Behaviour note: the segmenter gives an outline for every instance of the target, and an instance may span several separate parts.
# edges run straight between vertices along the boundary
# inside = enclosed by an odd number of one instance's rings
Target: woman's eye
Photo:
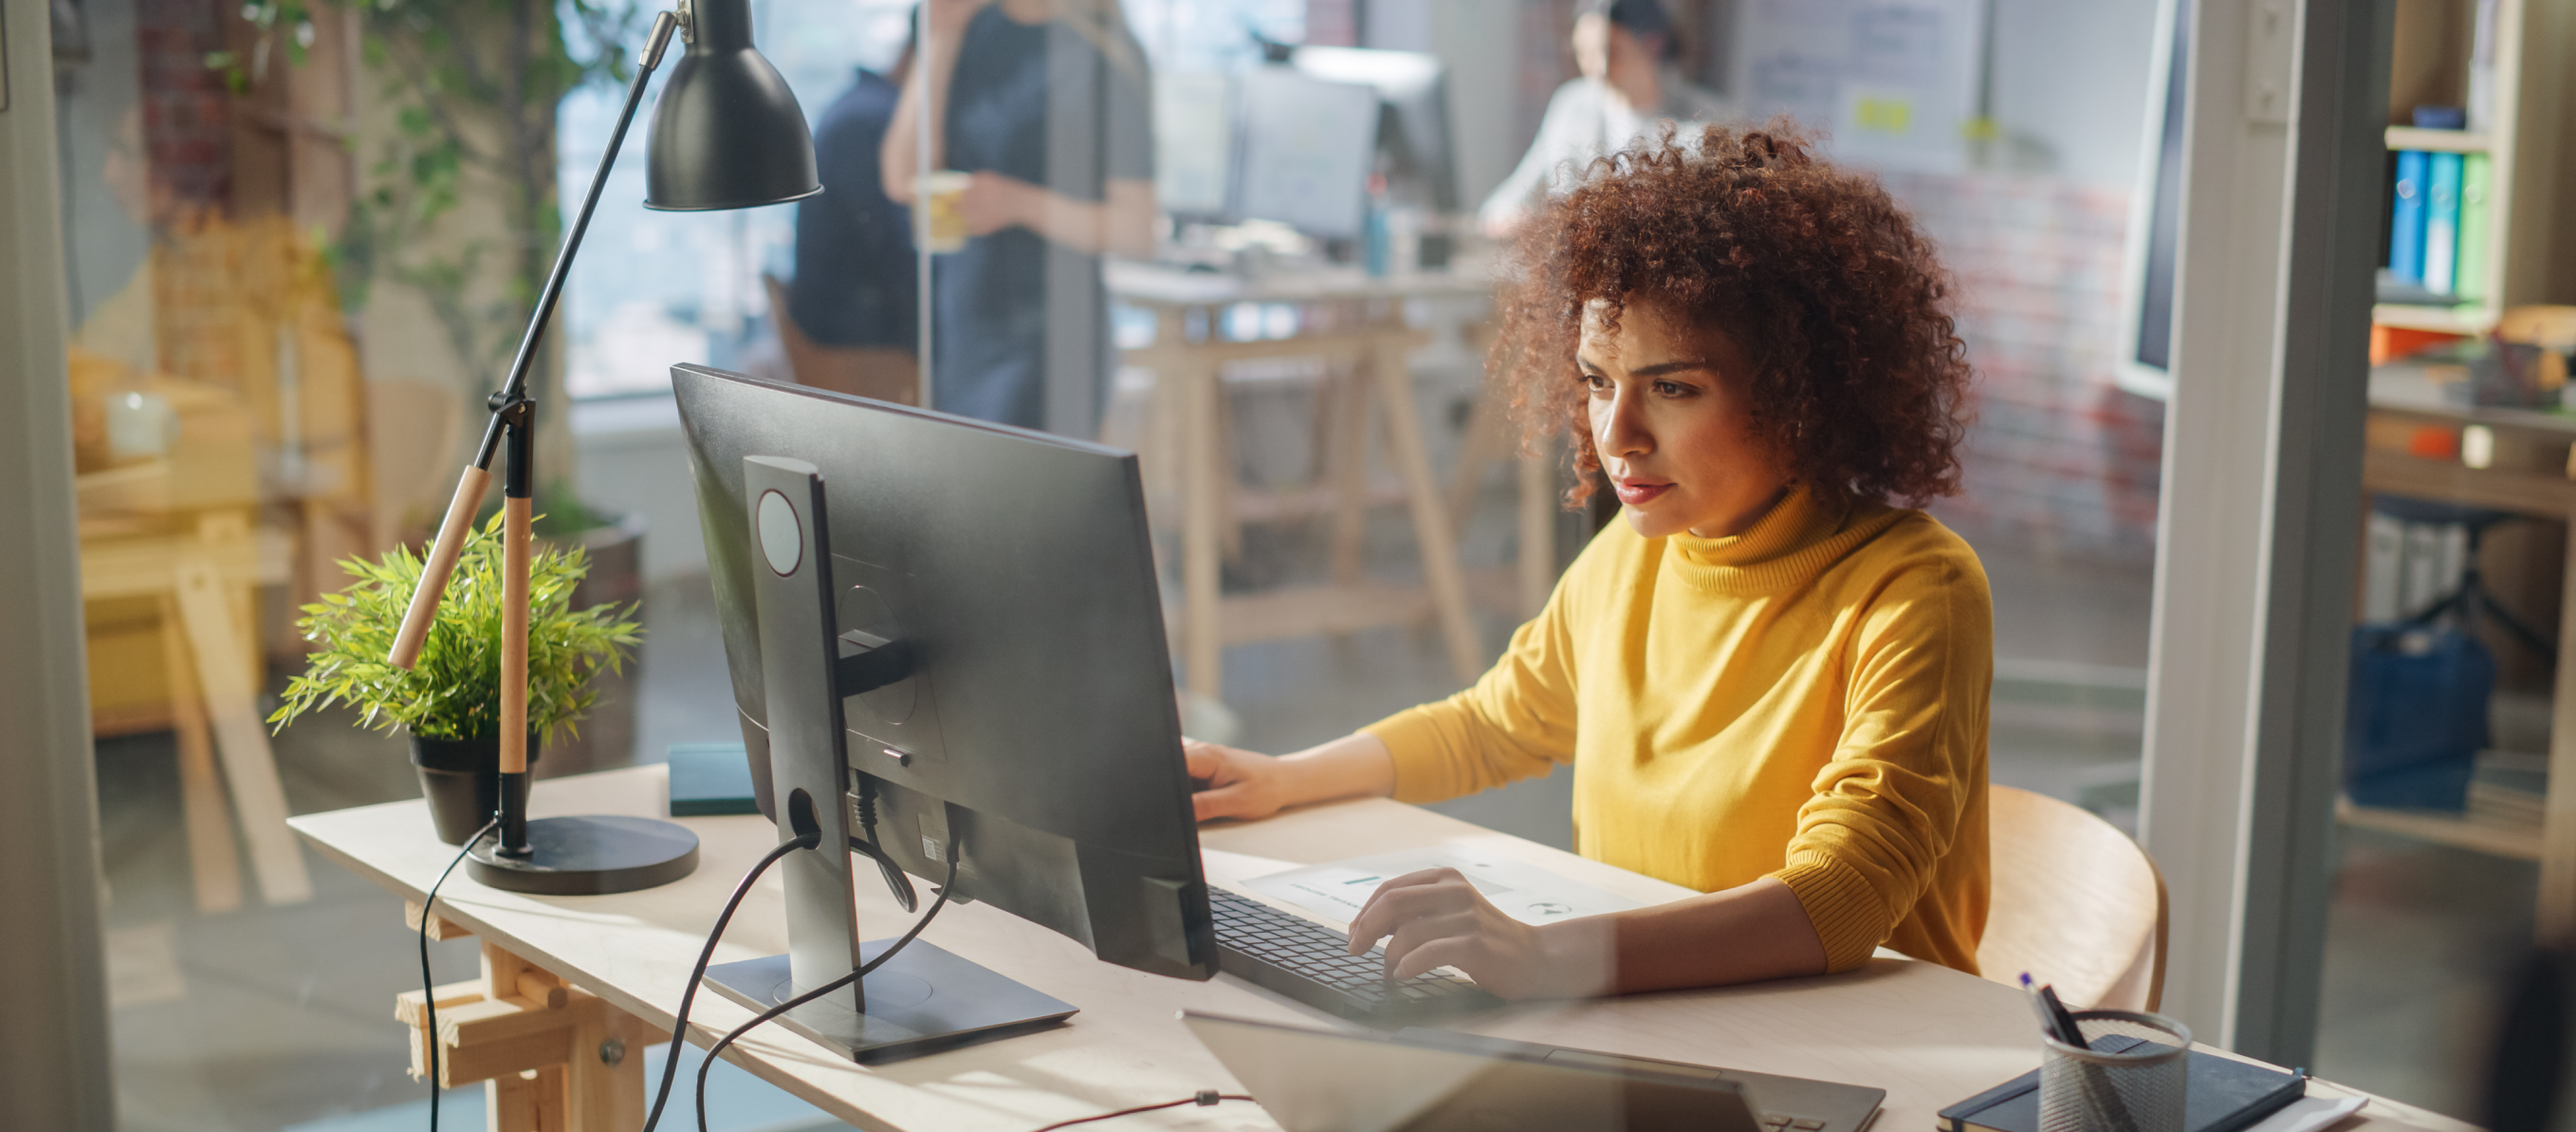
[[[1660,396],[1681,396],[1686,395],[1692,391],[1690,387],[1667,381],[1657,381],[1654,386],[1654,391]]]
[[[1606,391],[1610,386],[1609,380],[1599,374],[1583,373],[1578,374],[1578,380],[1589,390],[1596,392]]]

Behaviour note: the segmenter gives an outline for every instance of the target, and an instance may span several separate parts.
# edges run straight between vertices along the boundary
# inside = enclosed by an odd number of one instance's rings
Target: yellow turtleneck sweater
[[[1836,972],[1862,964],[1879,944],[1973,974],[1988,903],[1987,750],[1992,634],[1988,582],[1971,548],[1925,513],[1793,492],[1741,536],[1642,538],[1616,520],[1578,557],[1538,617],[1519,629],[1502,659],[1470,689],[1369,726],[1395,758],[1397,799],[1422,802],[1471,793],[1573,763],[1576,849],[1585,856],[1705,892],[1775,876],[1797,894]]]

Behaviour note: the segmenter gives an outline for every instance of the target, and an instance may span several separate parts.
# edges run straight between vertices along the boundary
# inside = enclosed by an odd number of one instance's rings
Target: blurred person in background
[[[895,201],[912,204],[927,171],[966,174],[952,204],[971,238],[934,260],[931,331],[934,408],[990,421],[1090,438],[1095,431],[1114,361],[1102,255],[1150,256],[1154,249],[1155,204],[1150,79],[1143,51],[1126,24],[1118,0],[927,0],[925,43],[881,149],[884,192]],[[920,147],[925,116],[929,141],[926,165]]]
[[[909,36],[899,56],[885,73],[858,67],[852,85],[835,99],[819,118],[814,136],[819,175],[826,192],[797,204],[796,275],[786,288],[791,322],[815,344],[842,352],[855,387],[841,391],[909,402],[917,391],[918,277],[908,210],[884,193],[880,151],[913,61],[915,45]]]
[[[1676,30],[1659,0],[1584,0],[1570,37],[1580,76],[1563,84],[1552,96],[1535,139],[1517,167],[1488,197],[1479,210],[1479,226],[1490,238],[1507,238],[1519,229],[1541,196],[1561,196],[1579,179],[1589,162],[1656,133],[1664,122],[1698,123],[1723,122],[1739,116],[1734,107],[1716,94],[1688,81],[1672,62],[1681,52]]]

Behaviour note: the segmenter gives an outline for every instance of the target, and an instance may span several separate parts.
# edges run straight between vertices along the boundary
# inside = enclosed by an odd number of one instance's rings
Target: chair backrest
[[[1987,978],[2014,986],[2023,972],[2054,986],[2071,1007],[2152,1010],[2159,1006],[2164,972],[2168,915],[2165,887],[2154,862],[2134,840],[2098,816],[2065,802],[2022,789],[1990,786],[1992,898],[1977,962]]]
[[[917,358],[911,352],[893,349],[826,346],[813,341],[795,321],[789,310],[786,285],[773,275],[762,274],[774,325],[790,370],[798,384],[908,405],[919,402],[919,374]]]

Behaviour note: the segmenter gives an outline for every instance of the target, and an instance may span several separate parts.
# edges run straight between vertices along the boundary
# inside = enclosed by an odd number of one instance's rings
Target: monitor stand
[[[778,1024],[864,1064],[888,1062],[1056,1025],[1078,1009],[918,938],[863,980],[864,1013],[852,1009],[848,993],[831,994],[779,1017]],[[744,1007],[763,1012],[794,997],[788,955],[779,955],[709,967],[707,986]],[[871,961],[893,940],[877,940],[862,945]]]
[[[774,797],[781,816],[806,815],[818,829],[820,850],[788,854],[779,861],[788,927],[788,954],[709,968],[705,981],[727,998],[762,1012],[859,969],[891,947],[892,940],[860,942],[850,847],[862,796],[851,794],[843,700],[901,677],[908,651],[845,664],[839,653],[824,484],[811,464],[757,455],[743,460],[755,555],[755,610],[759,626]],[[1077,1009],[917,938],[859,984],[828,994],[777,1019],[789,1029],[864,1063],[890,1061],[1059,1023]],[[942,858],[960,863],[973,849],[943,835]],[[778,822],[781,842],[796,840],[796,819]]]

